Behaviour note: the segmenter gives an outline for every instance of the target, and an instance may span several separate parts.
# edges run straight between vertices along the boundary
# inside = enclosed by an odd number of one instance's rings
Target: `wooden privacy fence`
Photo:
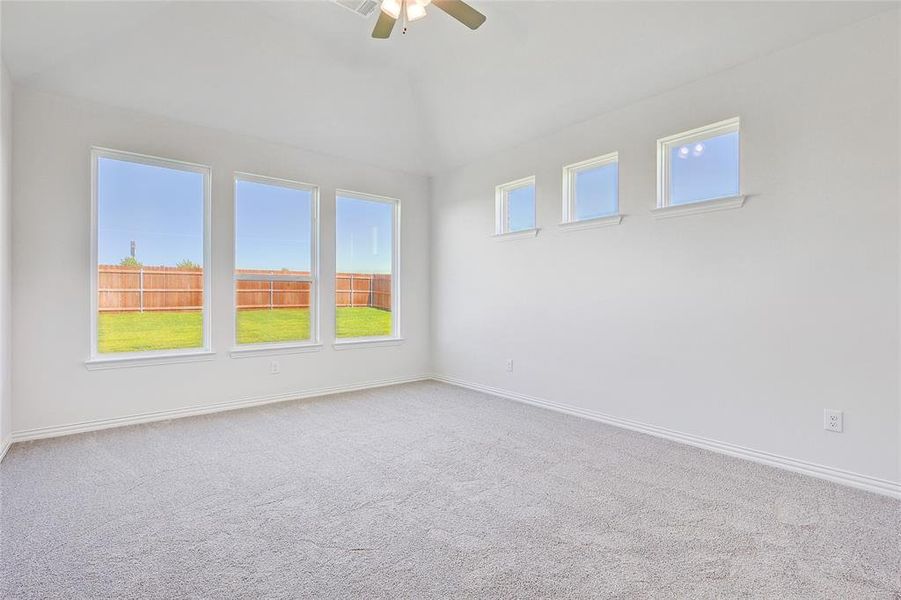
[[[109,265],[100,265],[98,269],[98,303],[99,311],[136,311],[201,310],[203,303],[203,270],[180,269],[173,267],[146,267],[140,268]]]
[[[391,275],[381,274],[337,273],[336,278],[336,306],[341,307],[369,306],[391,311]]]
[[[98,306],[100,312],[113,312],[201,310],[203,301],[203,269],[179,269],[175,267],[147,266],[141,268],[112,265],[100,265],[98,269]],[[236,270],[236,303],[239,310],[267,308],[309,308],[311,282],[309,272],[257,270]],[[337,273],[336,278],[336,305],[340,307],[371,307],[391,311],[391,274]]]

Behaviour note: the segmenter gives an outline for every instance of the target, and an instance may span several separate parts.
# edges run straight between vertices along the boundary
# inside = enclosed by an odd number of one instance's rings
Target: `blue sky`
[[[183,259],[203,263],[203,176],[197,173],[100,157],[98,167],[98,256],[100,264],[116,264],[130,254],[130,242],[136,242],[136,259],[147,265],[174,265]],[[236,185],[236,264],[238,268],[310,270],[310,214],[311,192],[241,180]],[[671,148],[671,204],[678,204],[738,194],[739,133],[730,133],[693,143]],[[336,199],[337,270],[343,272],[389,273],[391,269],[392,206],[387,203],[340,197]],[[617,165],[611,165],[576,174],[576,217],[582,219],[616,212]],[[532,184],[508,192],[509,231],[535,228],[535,188]]]
[[[201,265],[203,261],[203,176],[197,173],[100,157],[98,165],[98,257],[100,264],[116,264],[129,255],[131,240],[136,242],[136,258],[144,264],[173,266],[182,260],[190,260]],[[245,269],[282,269],[309,271],[311,259],[311,192],[239,179],[235,191],[236,268]],[[337,242],[337,269],[344,272],[391,273],[393,207],[386,203],[339,197],[336,204]]]
[[[101,264],[117,264],[130,254],[130,241],[136,242],[138,260],[147,265],[175,265],[178,261],[188,259],[202,265],[203,251],[203,175],[196,173],[100,157],[98,167],[98,259]]]
[[[682,204],[714,198],[739,195],[739,133],[733,132],[697,142],[676,146],[671,149],[670,204]]]
[[[236,267],[240,269],[260,269],[309,271],[311,262],[311,212],[312,192],[298,189],[243,180],[238,180],[236,184]]]
[[[618,163],[611,163],[597,168],[576,172],[575,183],[575,219],[580,220],[614,214],[618,212],[617,200],[618,188]]]
[[[507,194],[508,231],[517,231],[535,228],[535,186],[531,184],[510,190]]]
[[[379,273],[391,273],[393,207],[386,202],[370,201],[338,196],[336,200],[336,272]]]

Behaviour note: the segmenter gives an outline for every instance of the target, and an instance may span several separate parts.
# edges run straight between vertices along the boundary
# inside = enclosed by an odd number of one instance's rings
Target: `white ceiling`
[[[405,36],[396,28],[391,40],[372,40],[369,35],[376,15],[367,20],[331,2],[26,2],[5,0],[2,4],[2,57],[17,84],[250,135],[408,172],[434,174],[493,152],[892,8],[894,3],[838,2],[810,3],[768,2],[545,2],[470,0],[489,19],[474,33],[433,7],[426,19],[413,23]]]

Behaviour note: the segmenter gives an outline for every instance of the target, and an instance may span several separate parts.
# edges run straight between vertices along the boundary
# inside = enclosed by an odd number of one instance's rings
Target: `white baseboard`
[[[324,387],[272,395],[251,397],[207,405],[144,413],[108,419],[93,420],[63,425],[30,429],[13,432],[7,446],[12,443],[81,433],[131,425],[214,413],[285,401],[296,400],[375,388],[431,379],[426,375],[412,377],[378,380],[348,385]]]
[[[576,416],[593,420],[713,451],[791,471],[879,494],[901,499],[901,483],[886,480],[787,457],[681,432],[624,418],[617,417],[596,411],[570,406],[502,389],[440,375],[432,375],[434,380],[504,398]]]
[[[566,405],[499,388],[439,375],[378,380],[343,386],[325,387],[273,395],[251,397],[208,405],[145,413],[109,419],[96,420],[13,432],[10,439],[0,444],[0,462],[13,443],[74,434],[130,425],[220,412],[279,402],[323,396],[432,379],[437,381],[544,408],[675,441],[834,482],[863,490],[901,499],[901,483],[877,478],[744,447],[586,409]]]

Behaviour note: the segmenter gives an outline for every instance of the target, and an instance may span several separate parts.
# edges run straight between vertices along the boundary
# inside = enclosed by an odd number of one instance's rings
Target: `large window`
[[[398,301],[398,258],[399,208],[397,200],[362,194],[339,191],[336,198],[336,335],[338,339],[353,338],[390,338],[399,336]]]
[[[92,358],[138,356],[194,352],[209,348],[209,237],[208,233],[210,172],[207,167],[109,150],[93,149],[93,185]]]
[[[520,232],[535,231],[536,225],[535,178],[533,176],[496,186],[496,235],[501,235]]]
[[[739,118],[731,119],[658,140],[658,208],[677,206],[709,201],[732,199],[740,195],[739,174]]]
[[[615,152],[566,166],[563,171],[563,224],[583,222],[619,222],[618,183],[618,154]]]
[[[246,349],[258,345],[293,345],[317,341],[318,288],[317,231],[318,192],[314,186],[288,181],[238,173],[235,178],[235,273],[236,343]]]

